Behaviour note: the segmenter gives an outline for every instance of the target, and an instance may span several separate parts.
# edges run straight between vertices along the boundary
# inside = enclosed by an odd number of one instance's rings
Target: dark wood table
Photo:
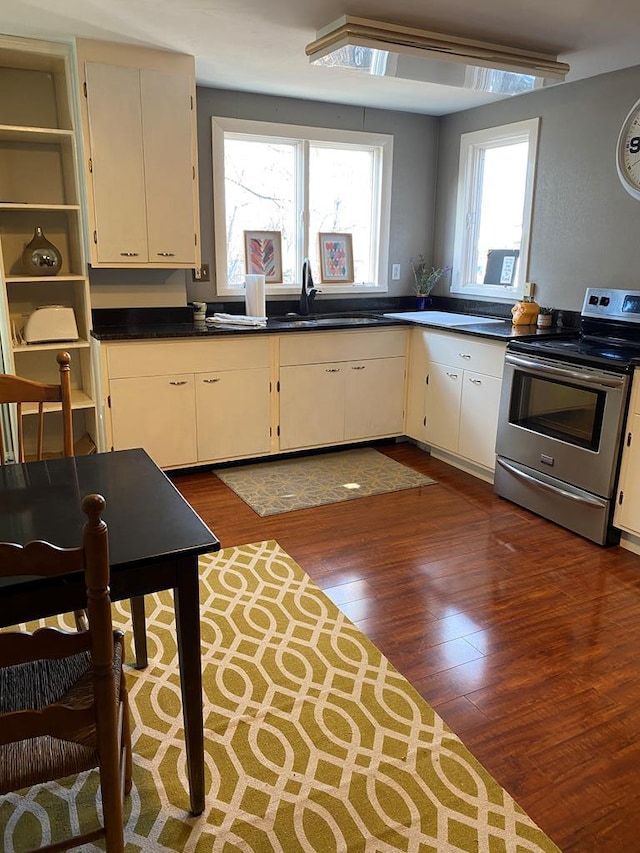
[[[22,544],[38,538],[66,548],[80,545],[84,516],[80,508],[83,495],[99,492],[107,500],[104,517],[109,529],[112,601],[133,598],[164,589],[174,589],[174,599],[187,761],[192,814],[201,814],[204,808],[204,757],[198,568],[198,555],[219,550],[220,542],[142,448],[80,457],[0,466],[0,541]],[[0,585],[0,627],[81,609],[87,604],[83,579],[73,574],[57,580],[29,579]]]

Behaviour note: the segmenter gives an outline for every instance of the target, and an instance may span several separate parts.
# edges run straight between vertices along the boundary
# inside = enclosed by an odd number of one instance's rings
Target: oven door
[[[629,377],[623,374],[512,353],[506,353],[496,446],[498,456],[521,463],[531,469],[606,498],[612,495],[615,479],[628,393]]]

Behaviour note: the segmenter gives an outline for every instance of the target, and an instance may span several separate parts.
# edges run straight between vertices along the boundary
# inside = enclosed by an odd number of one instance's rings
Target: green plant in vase
[[[418,298],[419,306],[426,301],[438,281],[451,270],[451,266],[446,266],[442,268],[436,268],[427,264],[423,254],[419,254],[416,259],[411,258],[410,263],[413,271],[415,283],[414,290]]]

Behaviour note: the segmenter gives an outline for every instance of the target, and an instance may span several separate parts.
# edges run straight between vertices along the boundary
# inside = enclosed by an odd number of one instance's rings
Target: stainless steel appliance
[[[580,331],[571,339],[546,337],[510,341],[507,347],[496,446],[497,458],[494,488],[498,494],[600,544],[616,542],[619,535],[611,524],[614,495],[628,401],[633,360],[640,359],[640,292],[589,288],[586,293],[581,314]]]

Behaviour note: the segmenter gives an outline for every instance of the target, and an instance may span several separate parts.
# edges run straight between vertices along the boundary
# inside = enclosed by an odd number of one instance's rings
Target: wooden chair
[[[41,383],[10,374],[0,374],[0,403],[17,404],[18,435],[17,462],[25,462],[24,439],[22,421],[22,403],[38,403],[37,459],[41,460],[43,456],[44,415],[43,404],[47,402],[60,402],[62,407],[63,433],[63,456],[71,458],[74,454],[70,376],[70,354],[64,351],[58,353],[56,357],[59,366],[60,386]],[[134,640],[137,668],[147,667],[146,623],[143,596],[131,600]],[[75,611],[74,616],[78,630],[87,630],[86,615],[83,611]],[[5,445],[2,432],[2,421],[0,417],[0,464],[5,464]]]
[[[70,379],[70,355],[66,352],[61,352],[56,356],[59,367],[60,385],[45,384],[10,374],[0,374],[0,404],[17,404],[17,462],[25,462],[22,406],[26,403],[38,403],[38,413],[36,458],[41,461],[44,451],[44,403],[59,402],[62,407],[63,437],[63,455],[69,457],[74,455]],[[0,464],[5,464],[5,441],[0,420]]]
[[[131,789],[131,756],[128,702],[123,670],[123,634],[112,629],[109,589],[108,529],[101,517],[106,501],[99,495],[87,495],[81,503],[87,517],[81,548],[64,549],[39,541],[21,545],[0,543],[0,577],[21,575],[58,576],[84,570],[87,588],[88,632],[69,633],[50,628],[39,629],[33,634],[13,632],[0,633],[0,795],[99,767],[104,823],[102,828],[41,849],[46,850],[65,850],[104,836],[108,853],[123,851],[123,796]]]

